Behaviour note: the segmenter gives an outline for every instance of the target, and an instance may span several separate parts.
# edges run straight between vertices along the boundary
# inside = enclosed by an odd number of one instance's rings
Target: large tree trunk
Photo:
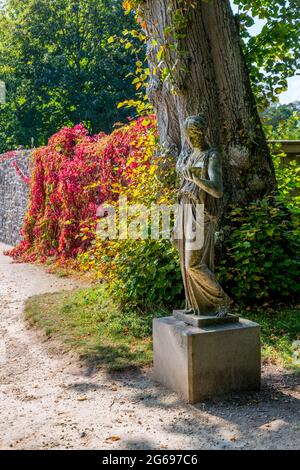
[[[183,150],[188,150],[182,130],[183,121],[187,116],[201,113],[205,113],[209,126],[209,138],[211,145],[218,147],[223,157],[224,186],[223,213],[231,202],[243,204],[252,199],[258,198],[271,191],[276,185],[273,167],[257,111],[254,97],[250,85],[249,75],[241,47],[238,27],[228,0],[144,0],[140,3],[144,21],[144,26],[148,36],[148,53],[151,76],[149,87],[149,97],[157,114],[161,144],[176,157]],[[161,78],[169,73],[168,79]]]

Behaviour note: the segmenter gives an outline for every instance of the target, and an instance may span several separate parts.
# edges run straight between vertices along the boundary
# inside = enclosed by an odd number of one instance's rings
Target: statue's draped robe
[[[182,179],[182,183],[178,195],[178,208],[177,219],[174,232],[174,240],[177,245],[179,252],[186,299],[186,309],[193,309],[194,313],[199,315],[216,314],[227,302],[227,296],[216,279],[214,273],[214,252],[215,234],[217,223],[217,200],[200,188],[197,184],[182,177],[182,172],[192,167],[202,168],[202,178],[209,179],[208,170],[209,159],[217,150],[211,149],[202,153],[194,153],[186,160],[180,156],[177,166],[177,170]],[[197,246],[197,242],[191,242],[197,230],[204,230],[203,246]],[[204,217],[199,217],[199,204],[204,204]]]

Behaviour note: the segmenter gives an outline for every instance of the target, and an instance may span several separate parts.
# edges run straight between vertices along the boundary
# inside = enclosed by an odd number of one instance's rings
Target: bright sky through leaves
[[[288,90],[282,93],[278,96],[280,104],[288,104],[294,101],[300,101],[300,78],[299,74],[294,76],[287,79],[288,85]],[[267,22],[257,17],[254,17],[255,23],[249,30],[251,34],[256,35],[260,33],[263,26]],[[230,0],[232,8],[234,13],[238,13],[238,5],[233,4],[233,0]]]

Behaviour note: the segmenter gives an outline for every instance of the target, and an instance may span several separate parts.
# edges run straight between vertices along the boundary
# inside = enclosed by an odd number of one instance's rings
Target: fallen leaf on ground
[[[122,439],[118,436],[111,436],[109,437],[104,440],[109,441],[115,442],[120,440]]]

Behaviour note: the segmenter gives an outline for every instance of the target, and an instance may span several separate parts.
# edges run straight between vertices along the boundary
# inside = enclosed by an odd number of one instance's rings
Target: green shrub
[[[233,208],[228,217],[229,224],[224,229],[224,242],[222,259],[218,268],[219,279],[231,296],[242,303],[255,303],[267,300],[279,300],[288,302],[295,301],[300,294],[299,276],[300,268],[300,244],[299,229],[293,221],[294,213],[284,206],[279,198],[270,197],[250,204],[246,207]]]
[[[111,285],[112,292],[118,299],[121,303],[127,307],[138,307],[143,310],[152,306],[156,308],[160,306],[173,307],[182,305],[183,297],[183,286],[181,278],[178,256],[168,240],[126,240],[122,245],[120,252],[114,259],[114,279]]]

